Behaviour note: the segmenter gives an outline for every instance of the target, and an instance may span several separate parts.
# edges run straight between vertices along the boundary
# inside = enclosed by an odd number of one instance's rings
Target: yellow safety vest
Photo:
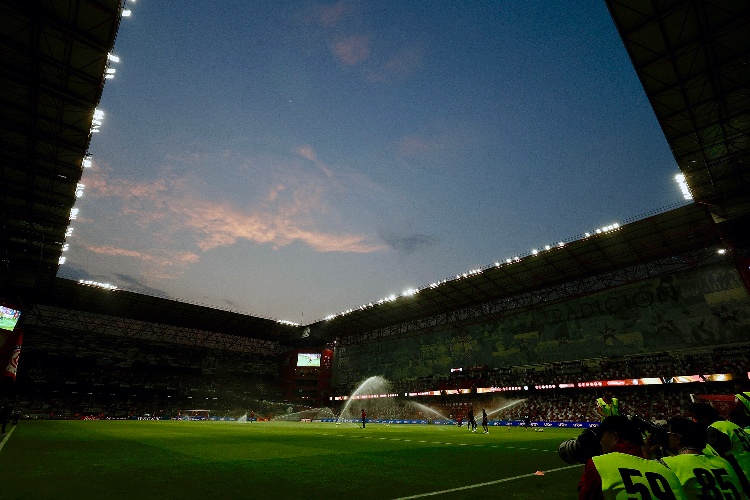
[[[612,398],[610,405],[602,398],[597,398],[597,404],[602,412],[604,417],[610,416],[614,416],[619,415],[619,402],[617,398]]]
[[[708,444],[703,451],[703,454],[717,456],[724,456],[732,466],[739,478],[745,494],[747,498],[750,498],[750,436],[745,430],[733,423],[728,421],[718,421],[713,423],[708,427],[707,432]]]
[[[722,456],[727,453],[731,453],[735,455],[750,452],[750,435],[743,429],[730,421],[723,420],[712,423],[707,429],[707,434],[708,444],[704,452],[704,454]]]
[[[613,452],[592,458],[593,462],[602,479],[602,492],[605,500],[648,500],[653,499],[688,500],[675,473],[658,462],[618,452]]]
[[[740,500],[745,498],[742,493],[743,489],[738,477],[730,463],[720,457],[691,454],[676,455],[661,459],[677,476],[687,496],[691,500],[713,499]]]
[[[740,404],[744,407],[746,413],[750,414],[750,392],[742,392],[744,393],[739,393],[735,395],[735,397]]]

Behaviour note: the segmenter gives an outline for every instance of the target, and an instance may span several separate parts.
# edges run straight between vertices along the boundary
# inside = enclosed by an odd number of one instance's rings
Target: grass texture
[[[392,499],[413,496],[439,498],[501,497],[505,499],[576,499],[576,488],[583,466],[570,467],[557,456],[557,444],[578,434],[578,430],[556,429],[534,432],[528,429],[494,427],[488,435],[453,426],[368,424],[365,430],[354,424],[268,422],[98,421],[21,421],[0,450],[0,500],[107,498],[112,499],[339,499]],[[546,471],[545,475],[533,475],[537,471]]]

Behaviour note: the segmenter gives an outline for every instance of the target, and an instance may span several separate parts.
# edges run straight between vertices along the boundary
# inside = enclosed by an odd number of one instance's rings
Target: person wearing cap
[[[661,463],[643,458],[643,440],[639,428],[626,417],[617,415],[605,417],[599,428],[603,454],[588,460],[578,486],[579,500],[602,500],[636,498],[666,498],[678,500],[687,500],[677,476],[668,468]]]
[[[611,392],[605,392],[604,395],[596,400],[596,408],[597,412],[602,419],[611,416],[620,415],[619,404],[618,398],[614,398]]]
[[[687,496],[691,500],[713,498],[742,499],[742,485],[739,478],[730,463],[721,457],[716,456],[704,455],[702,451],[706,444],[706,436],[701,425],[687,418],[675,417],[668,420],[668,443],[669,451],[672,455],[657,460],[668,467],[676,474]]]
[[[689,406],[689,411],[694,420],[705,429],[707,445],[702,452],[707,455],[718,456],[724,458],[731,464],[739,479],[746,497],[750,498],[750,435],[740,426],[733,422],[723,419],[717,410],[707,403],[694,403]]]

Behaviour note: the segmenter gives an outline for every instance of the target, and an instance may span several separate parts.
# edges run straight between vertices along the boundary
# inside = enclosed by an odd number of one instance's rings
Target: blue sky
[[[107,81],[99,108],[105,113],[101,131],[92,137],[93,167],[83,171],[84,195],[75,203],[79,211],[60,275],[106,282],[125,288],[255,315],[306,323],[519,254],[681,201],[675,181],[676,165],[603,1],[377,1],[256,1],[185,2],[140,0],[127,3],[133,15],[123,19],[113,53],[120,58],[114,79]]]

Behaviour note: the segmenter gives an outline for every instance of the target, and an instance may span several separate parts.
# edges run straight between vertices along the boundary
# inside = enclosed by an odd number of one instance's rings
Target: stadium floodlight
[[[112,291],[117,290],[117,286],[106,283],[102,283],[90,280],[79,279],[77,284],[88,286],[92,286]]]
[[[74,228],[72,227],[67,227],[65,236],[66,238],[71,236],[74,230]]]
[[[726,253],[726,249],[722,249],[724,248],[720,249],[716,252],[720,255],[724,255]]]
[[[512,261],[512,259],[508,258],[506,259],[506,263],[510,264]]]
[[[66,257],[64,256],[60,256],[58,261],[58,265],[62,265],[65,264],[66,260]]]
[[[418,293],[418,290],[411,288],[406,290],[400,295],[404,297],[412,296]]]
[[[79,211],[79,209],[77,208],[72,208],[70,212],[69,219],[70,220],[75,220]]]
[[[531,252],[532,255],[536,255],[538,254],[538,250],[536,249],[532,249]]]
[[[585,232],[584,234],[586,238],[590,237],[592,235],[588,232]]]
[[[105,74],[114,74],[116,73],[116,69],[114,68],[106,68],[105,70]]]
[[[85,156],[83,159],[82,163],[82,167],[85,168],[91,168],[92,166],[92,161],[90,156]]]
[[[129,17],[132,15],[132,11],[131,11],[128,9],[124,9],[122,12],[122,17]]]
[[[693,198],[686,181],[685,175],[681,173],[675,175],[675,180],[678,184],[685,200],[692,200]]]
[[[551,248],[551,246],[549,245],[545,245],[544,248],[546,250],[550,250]]]
[[[76,187],[75,196],[78,198],[82,197],[85,186],[85,185],[79,182]]]
[[[64,252],[68,251],[69,249],[69,245],[68,243],[64,243],[62,246],[61,251]]]
[[[564,242],[560,241],[558,244],[558,247],[562,248],[565,245]]]
[[[107,57],[109,58],[107,59],[113,62],[118,63],[120,62],[120,58],[117,56],[111,53],[109,53]]]

